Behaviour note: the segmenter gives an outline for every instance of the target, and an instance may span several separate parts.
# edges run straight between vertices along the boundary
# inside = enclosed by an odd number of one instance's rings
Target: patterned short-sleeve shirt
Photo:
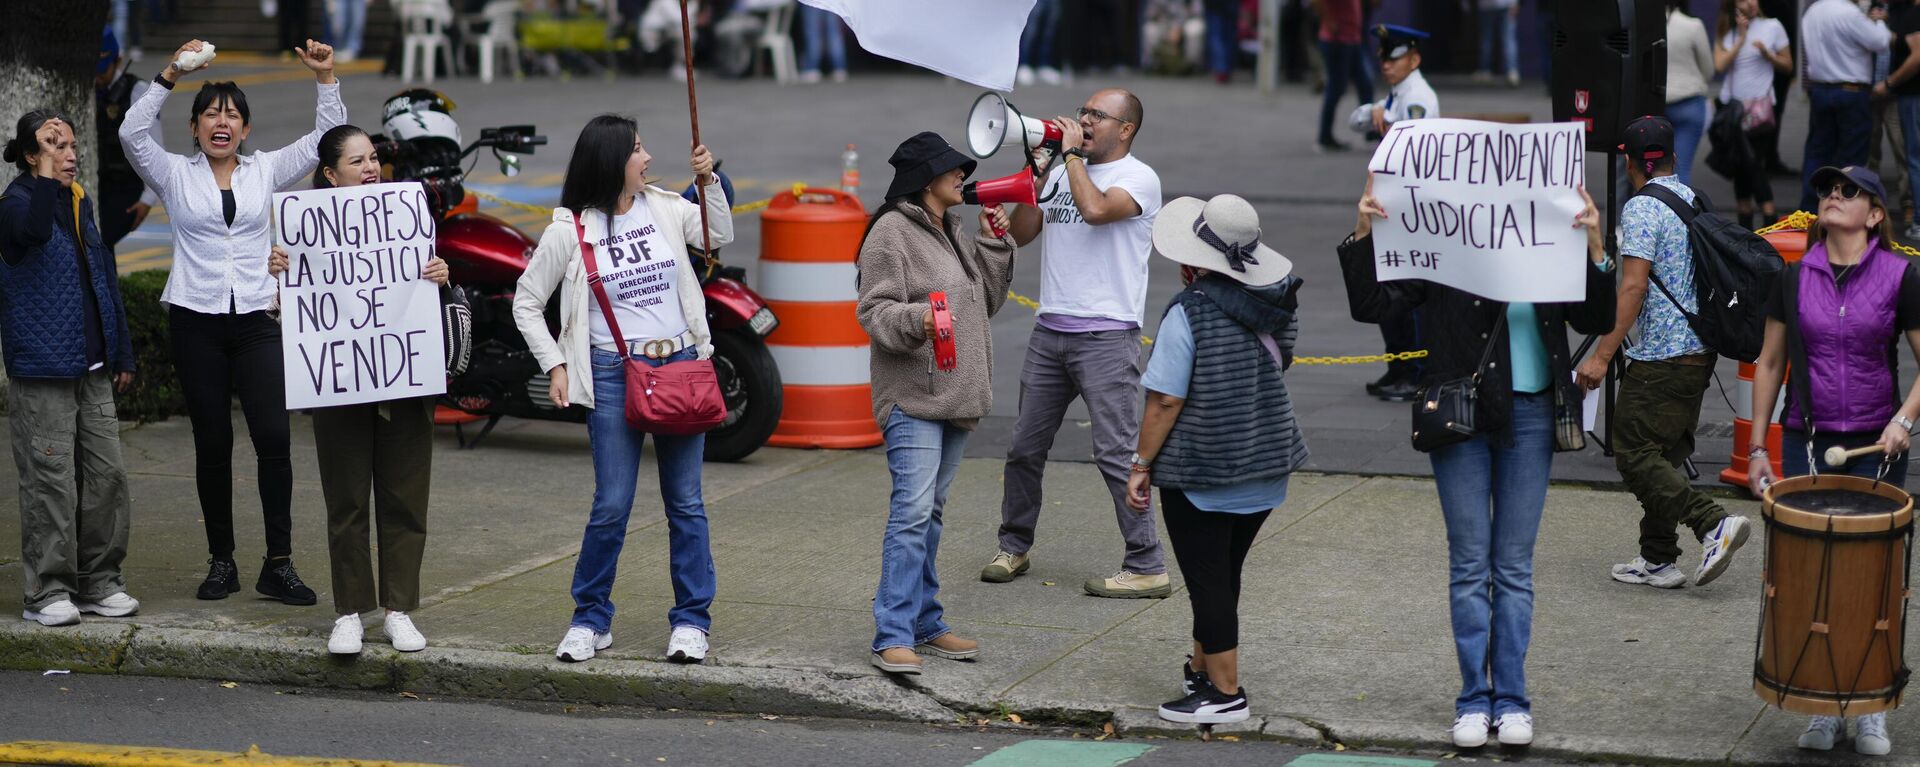
[[[1657,198],[1636,195],[1627,202],[1621,215],[1621,255],[1652,261],[1652,273],[1689,313],[1698,311],[1688,230],[1673,210]],[[1637,338],[1625,353],[1630,360],[1656,361],[1708,351],[1695,334],[1680,311],[1660,288],[1650,284],[1636,326]],[[1674,176],[1662,176],[1650,181],[1672,189],[1687,201],[1695,200],[1694,192]]]

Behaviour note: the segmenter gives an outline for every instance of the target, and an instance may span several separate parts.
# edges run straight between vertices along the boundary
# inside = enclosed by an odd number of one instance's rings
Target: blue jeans
[[[1360,103],[1370,103],[1374,101],[1372,80],[1365,67],[1365,57],[1360,46],[1319,41],[1318,45],[1321,52],[1327,80],[1324,92],[1319,125],[1319,141],[1326,143],[1334,141],[1332,127],[1336,111],[1351,79],[1357,92]]]
[[[1700,96],[1666,104],[1666,115],[1674,128],[1676,145],[1674,149],[1676,174],[1682,183],[1690,183],[1691,170],[1707,125],[1708,115],[1707,98]]]
[[[1232,72],[1238,37],[1238,16],[1236,12],[1229,11],[1221,13],[1208,12],[1205,19],[1207,42],[1207,53],[1211,72],[1217,75],[1226,75]]]
[[[1812,186],[1812,174],[1821,167],[1830,166],[1864,165],[1868,158],[1869,137],[1874,126],[1870,94],[1864,91],[1853,91],[1830,85],[1814,84],[1809,89],[1810,110],[1808,134],[1806,138],[1802,173],[1803,189],[1800,210],[1817,211],[1817,203]]]
[[[1479,11],[1480,39],[1478,70],[1484,72],[1493,72],[1493,56],[1495,37],[1499,36],[1505,69],[1497,71],[1517,74],[1519,54],[1517,36],[1518,19],[1507,9],[1488,9]]]
[[[1479,435],[1467,441],[1436,450],[1430,456],[1443,511],[1449,547],[1451,621],[1463,686],[1456,703],[1456,714],[1487,713],[1496,717],[1509,713],[1531,713],[1524,668],[1530,638],[1533,603],[1533,552],[1546,498],[1553,451],[1553,409],[1551,393],[1535,395],[1513,394],[1512,419],[1505,432]]]
[[[1879,432],[1857,432],[1851,433],[1820,431],[1815,434],[1812,455],[1823,474],[1845,474],[1873,479],[1879,476],[1884,458],[1877,454],[1858,457],[1836,469],[1825,465],[1824,452],[1835,446],[1850,449],[1876,443],[1880,437]],[[1782,428],[1782,472],[1787,478],[1810,474],[1805,430]],[[1902,453],[1886,466],[1884,481],[1898,487],[1904,487],[1908,465],[1908,453]]]
[[[1061,13],[1060,0],[1037,0],[1031,11],[1021,38],[1019,62],[1022,66],[1045,68],[1057,67],[1057,58],[1055,54],[1055,46]]]
[[[875,652],[894,647],[912,647],[950,632],[943,620],[943,607],[936,597],[939,587],[936,562],[942,527],[942,517],[950,486],[959,467],[969,432],[951,424],[914,418],[895,408],[884,425],[883,434],[893,483],[882,554],[881,576],[873,603],[876,633],[872,648]]]
[[[609,631],[615,608],[610,596],[634,501],[645,433],[630,428],[624,414],[626,379],[620,354],[596,348],[592,352],[594,406],[587,422],[595,474],[595,490],[591,515],[586,527],[571,590],[577,606],[571,624],[603,633]],[[704,435],[684,436],[654,435],[662,498],[669,526],[670,568],[676,603],[667,616],[670,627],[692,626],[706,632],[712,626],[709,611],[717,587],[701,488]],[[655,366],[695,358],[691,349],[660,361],[642,360]]]
[[[339,0],[339,14],[331,19],[331,31],[335,44],[344,52],[357,56],[361,53],[365,26],[368,0]]]
[[[820,72],[823,47],[828,64],[833,72],[844,72],[847,67],[847,54],[839,17],[830,12],[800,3],[797,9],[802,27],[800,70],[807,72]]]

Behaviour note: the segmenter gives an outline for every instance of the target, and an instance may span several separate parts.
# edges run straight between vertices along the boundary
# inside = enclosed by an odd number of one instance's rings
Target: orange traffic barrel
[[[1722,482],[1740,487],[1748,487],[1749,458],[1747,452],[1754,426],[1750,418],[1745,417],[1752,404],[1755,365],[1743,362],[1738,365],[1733,442],[1730,466],[1719,475]],[[1785,228],[1769,232],[1763,236],[1787,262],[1798,262],[1805,254],[1807,233],[1805,229]],[[1775,476],[1785,476],[1781,464],[1782,446],[1781,415],[1785,406],[1784,386],[1776,399],[1776,404],[1765,442]]]
[[[782,416],[767,444],[780,447],[853,449],[880,445],[883,440],[872,412],[869,348],[871,341],[857,320],[857,256],[868,218],[858,198],[837,189],[799,188],[776,195],[762,215],[762,247],[756,288],[781,322],[766,341],[782,375],[784,403]]]

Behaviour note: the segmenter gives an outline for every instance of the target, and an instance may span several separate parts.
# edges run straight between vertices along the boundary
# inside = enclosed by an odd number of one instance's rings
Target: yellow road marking
[[[240,753],[44,741],[18,741],[0,745],[0,763],[31,765],[70,765],[74,767],[205,767],[211,765],[245,765],[257,767],[436,767],[428,764],[374,760],[279,756],[261,753],[256,745]]]
[[[242,86],[309,79],[313,77],[313,73],[302,65],[284,70],[244,74],[230,78],[233,83]],[[381,67],[381,61],[361,60],[336,66],[336,75],[379,74]]]

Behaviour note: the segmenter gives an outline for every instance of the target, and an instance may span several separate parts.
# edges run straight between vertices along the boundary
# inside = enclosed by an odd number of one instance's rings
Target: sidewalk
[[[53,630],[10,618],[0,620],[0,666],[579,702],[618,702],[678,708],[944,721],[1017,713],[1028,721],[1115,725],[1123,731],[1180,731],[1153,716],[1154,706],[1175,696],[1190,623],[1186,600],[1100,600],[1082,595],[1079,583],[1115,568],[1120,552],[1104,487],[1087,464],[1060,464],[1048,476],[1048,510],[1031,573],[1008,585],[982,584],[975,573],[995,550],[1000,463],[969,459],[956,483],[944,538],[942,597],[953,625],[986,646],[977,664],[929,660],[927,674],[907,685],[888,680],[867,664],[871,609],[888,480],[882,454],[763,450],[745,464],[706,466],[705,483],[720,582],[712,656],[704,667],[661,663],[667,632],[666,538],[649,459],[615,598],[621,606],[613,647],[586,665],[561,664],[550,655],[571,614],[568,586],[592,485],[585,431],[571,426],[509,420],[478,451],[457,451],[449,431],[438,441],[425,605],[415,615],[433,645],[418,655],[393,654],[375,624],[359,660],[336,660],[323,652],[332,618],[320,496],[308,419],[295,416],[295,546],[302,573],[323,595],[319,606],[298,608],[239,595],[222,602],[198,602],[191,595],[204,570],[188,423],[181,418],[124,433],[136,501],[129,585],[145,606],[138,617]],[[1300,475],[1250,558],[1242,604],[1242,672],[1257,715],[1241,735],[1444,752],[1458,682],[1447,615],[1444,535],[1430,479]],[[1611,582],[1605,569],[1633,553],[1638,506],[1623,492],[1557,486],[1551,495],[1537,562],[1537,612],[1530,666],[1542,754],[1626,761],[1761,764],[1828,763],[1792,748],[1803,719],[1768,709],[1749,691],[1760,562],[1759,536],[1714,586],[1663,592]],[[261,533],[245,440],[236,452],[239,559],[244,580],[257,575]],[[1895,715],[1896,757],[1875,764],[1920,764],[1920,723]],[[18,564],[11,551],[0,553],[0,583],[18,584]],[[0,541],[17,536],[18,515],[0,513]],[[0,487],[16,482],[10,462],[0,472]],[[1736,502],[1732,510],[1755,516],[1755,503]]]

